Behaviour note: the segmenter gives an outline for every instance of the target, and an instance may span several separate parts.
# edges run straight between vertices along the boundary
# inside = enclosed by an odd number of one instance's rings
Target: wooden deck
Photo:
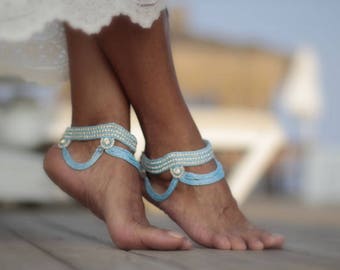
[[[104,224],[82,208],[74,207],[26,209],[4,209],[0,211],[0,270],[34,269],[59,270],[79,269],[83,270],[92,269],[145,269],[149,270],[156,269],[246,269],[273,269],[277,270],[308,269],[340,269],[340,225],[339,208],[325,208],[307,207],[290,202],[273,201],[272,202],[257,200],[245,205],[245,212],[258,224],[284,234],[287,240],[284,250],[275,250],[255,252],[242,252],[213,250],[197,246],[191,251],[162,252],[158,251],[124,251],[116,249],[111,243]],[[166,216],[149,209],[151,222],[159,227],[177,228]]]

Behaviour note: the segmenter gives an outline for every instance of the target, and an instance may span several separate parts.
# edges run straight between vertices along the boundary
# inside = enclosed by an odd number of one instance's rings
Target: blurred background
[[[169,5],[172,34],[173,52],[179,80],[186,99],[201,130],[204,137],[210,139],[229,174],[228,180],[234,193],[240,204],[255,201],[277,202],[292,207],[296,204],[314,207],[329,205],[340,206],[340,127],[338,117],[340,113],[339,99],[340,71],[338,64],[340,60],[340,2],[335,0],[320,1],[314,0],[293,1],[245,0],[216,0],[212,1],[196,0],[177,1],[171,0]],[[47,87],[25,82],[15,77],[1,76],[0,83],[0,201],[3,205],[18,204],[65,203],[71,200],[50,182],[42,169],[43,154],[47,147],[56,141],[70,121],[69,95],[67,87]],[[142,142],[142,136],[134,117],[133,131]],[[141,142],[139,152],[144,148]]]

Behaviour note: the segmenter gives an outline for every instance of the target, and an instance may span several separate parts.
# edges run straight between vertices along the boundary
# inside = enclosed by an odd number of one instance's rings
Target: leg
[[[204,143],[183,99],[178,84],[172,60],[169,38],[167,17],[165,13],[156,21],[151,29],[142,29],[130,22],[127,18],[119,17],[99,35],[99,42],[117,73],[124,87],[125,92],[135,109],[141,124],[146,140],[146,152],[149,157],[156,158],[161,156],[170,151],[182,151],[195,150],[203,147]],[[211,185],[198,187],[187,186],[180,184],[169,199],[157,205],[162,209],[182,227],[192,239],[206,246],[223,249],[257,249],[281,247],[283,243],[283,238],[260,230],[251,225],[240,211],[225,180]],[[157,177],[152,176],[151,180],[156,190],[163,193],[169,183],[170,174],[164,174]],[[214,169],[215,165],[211,163],[197,167],[187,169],[200,173],[205,173]]]
[[[61,156],[60,150],[54,145],[46,155],[44,166],[47,173],[56,184],[91,210],[100,218],[106,222],[113,241],[122,249],[186,249],[190,247],[190,243],[181,236],[165,230],[161,230],[150,226],[145,216],[139,175],[136,169],[121,159],[103,155],[93,167],[83,171],[76,171],[67,166]],[[72,108],[72,126],[81,126],[95,125],[103,123],[114,122],[129,130],[129,124],[130,106],[121,90],[120,86],[107,60],[98,47],[95,37],[86,35],[79,31],[73,30],[67,27],[67,36],[70,64]],[[70,145],[69,149],[75,160],[83,162],[88,159],[98,145],[99,141],[88,141],[86,142],[74,142]],[[126,148],[122,143],[118,146]]]

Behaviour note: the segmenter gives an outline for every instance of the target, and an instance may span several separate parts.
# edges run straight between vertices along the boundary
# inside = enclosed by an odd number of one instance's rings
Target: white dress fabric
[[[159,17],[160,13],[166,6],[165,0],[0,0],[0,76],[17,76],[26,80],[49,85],[59,84],[68,80],[68,64],[67,51],[64,31],[61,22],[68,22],[72,27],[83,30],[85,33],[90,34],[98,33],[102,27],[108,25],[111,21],[113,17],[121,14],[129,16],[132,22],[136,23],[145,28],[150,27],[155,20]]]

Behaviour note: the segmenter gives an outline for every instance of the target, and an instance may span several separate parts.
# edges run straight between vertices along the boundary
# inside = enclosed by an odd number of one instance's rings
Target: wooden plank
[[[7,226],[11,227],[11,230],[21,237],[32,243],[36,246],[67,264],[74,269],[82,269],[80,270],[94,269],[98,270],[105,269],[157,269],[182,269],[173,265],[169,265],[165,260],[159,259],[155,259],[151,260],[142,254],[138,255],[132,252],[128,252],[116,249],[112,245],[97,239],[96,235],[89,237],[85,237],[81,234],[73,233],[78,228],[70,228],[73,230],[65,230],[61,227],[55,227],[47,223],[40,220],[39,216],[30,212],[28,213],[12,213],[2,214],[2,218]]]
[[[63,262],[56,258],[51,254],[41,249],[32,243],[28,242],[18,235],[12,232],[11,229],[6,228],[0,224],[0,270],[10,270],[17,269],[15,270],[38,269],[61,270],[67,270],[74,269]]]
[[[262,252],[246,251],[241,252],[235,251],[224,251],[204,249],[193,249],[195,250],[184,252],[176,252],[176,254],[169,252],[160,252],[156,251],[152,252],[148,251],[136,251],[137,254],[143,254],[148,256],[151,258],[159,258],[170,261],[168,263],[179,263],[183,268],[194,269],[208,269],[225,270],[242,269],[246,270],[263,269],[269,269],[284,270],[288,269],[299,270],[337,270],[339,264],[337,263],[324,260],[320,262],[312,258],[312,257],[287,251],[260,251]]]
[[[334,245],[334,250],[327,254],[327,249],[324,249],[327,242],[319,242],[323,240],[315,234],[312,227],[308,234],[304,234],[301,230],[304,228],[299,228],[298,233],[294,233],[294,225],[285,230],[280,230],[288,237],[288,243],[284,251],[276,250],[257,252],[251,252],[217,251],[219,250],[206,249],[196,245],[194,250],[190,251],[169,252],[145,251],[132,251],[136,254],[143,255],[153,260],[161,260],[166,262],[170,265],[176,266],[187,269],[206,269],[210,268],[219,269],[241,269],[274,269],[278,270],[295,269],[337,269],[340,262],[335,253],[339,250],[340,244]],[[95,237],[107,243],[109,238],[103,226],[94,226],[98,221],[90,215],[83,212],[79,212],[74,215],[50,214],[46,213],[42,214],[42,218],[61,226],[71,226],[72,230],[77,231],[89,237]],[[154,225],[161,227],[171,229],[179,230],[178,226],[163,215],[148,215]],[[326,239],[332,239],[332,231],[330,234],[324,233],[321,236]],[[318,245],[322,248],[311,249],[311,247],[317,247]],[[279,229],[274,224],[273,229]],[[287,227],[281,225],[282,229]],[[298,234],[301,238],[296,238]],[[320,252],[323,248],[325,252]]]
[[[268,223],[260,225],[261,227],[266,228],[270,227],[276,231],[286,236],[286,244],[285,246],[288,250],[324,258],[335,259],[340,263],[340,228],[331,227],[325,226],[326,227],[318,226],[309,226],[307,225],[303,226],[299,225],[283,224],[274,224],[271,222],[272,226],[268,226]]]
[[[66,231],[78,236],[88,238],[106,245],[114,247],[109,234],[106,227],[106,224],[93,215],[91,212],[86,209],[82,208],[78,208],[74,209],[60,209],[53,211],[40,211],[36,215],[40,222],[52,227],[59,230]]]
[[[220,251],[198,248],[190,252],[187,252],[184,258],[182,253],[170,258],[192,268],[208,268],[213,266],[214,269],[225,269],[226,265],[230,269],[301,269],[339,269],[340,261],[339,251],[340,249],[340,243],[337,241],[332,242],[334,245],[328,245],[338,236],[339,230],[323,230],[321,232],[314,228],[310,228],[307,234],[303,231],[306,227],[297,227],[290,225],[277,225],[268,223],[266,226],[284,234],[288,240],[284,250],[274,250],[257,252],[245,251],[247,252]],[[157,226],[172,229],[177,227],[166,218],[158,215],[150,215],[151,222]],[[170,259],[166,253],[151,253],[148,251],[140,251],[136,252],[159,257],[166,259]],[[297,233],[293,230],[296,229]]]

